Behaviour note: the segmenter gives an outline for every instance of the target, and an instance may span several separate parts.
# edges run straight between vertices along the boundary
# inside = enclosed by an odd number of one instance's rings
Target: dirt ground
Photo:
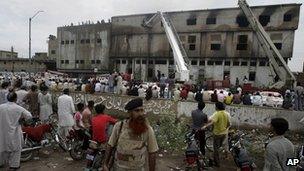
[[[26,162],[21,163],[21,171],[84,171],[85,162],[84,160],[80,161],[74,161],[70,158],[69,153],[63,151],[59,149],[48,149],[46,155],[46,152],[42,151],[35,153],[35,157],[31,160]],[[185,170],[185,165],[184,158],[183,154],[177,155],[165,153],[159,153],[157,160],[157,171],[178,171]],[[223,160],[220,168],[208,168],[205,170],[216,171],[233,171],[237,170],[232,159],[227,160]],[[2,171],[6,169],[0,169]]]

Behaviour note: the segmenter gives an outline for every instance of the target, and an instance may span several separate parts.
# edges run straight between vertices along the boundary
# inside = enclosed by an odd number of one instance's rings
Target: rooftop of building
[[[178,11],[166,11],[166,13],[182,13],[197,12],[212,11],[229,10],[234,10],[241,9],[238,7],[229,7],[225,8],[221,8],[205,9],[204,9],[186,10],[185,12],[184,10]],[[251,9],[258,8],[263,8],[267,7],[272,8],[276,7],[291,6],[300,6],[303,4],[301,3],[288,3],[286,4],[274,4],[270,5],[256,6],[250,6]],[[152,15],[156,13],[143,13],[141,14],[137,14],[123,15],[113,16],[112,18],[126,17],[130,17],[146,15]]]

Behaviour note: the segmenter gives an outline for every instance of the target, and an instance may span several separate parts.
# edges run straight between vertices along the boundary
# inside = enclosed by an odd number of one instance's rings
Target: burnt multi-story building
[[[111,23],[99,22],[97,24],[89,23],[75,26],[59,27],[57,30],[57,49],[52,49],[57,55],[57,69],[64,72],[69,73],[92,73],[96,67],[99,73],[103,72],[108,71],[109,61],[110,39],[110,35]]]
[[[91,71],[96,67],[99,69],[106,69],[109,71],[128,72],[134,74],[135,78],[145,80],[152,80],[159,70],[167,76],[174,72],[175,67],[174,64],[173,53],[171,49],[163,27],[161,21],[155,22],[152,28],[148,29],[142,26],[143,22],[155,14],[139,14],[137,15],[115,16],[111,18],[111,23],[81,25],[75,26],[59,27],[57,35],[58,39],[58,50],[57,66],[59,70],[66,71],[79,71],[84,70]],[[240,8],[226,8],[224,9],[215,9],[171,12],[166,12],[178,34],[189,59],[190,71],[190,79],[196,82],[203,79],[223,80],[227,75],[233,85],[237,77],[241,83],[245,76],[256,86],[267,86],[274,80],[271,76],[268,59],[252,29]],[[299,17],[299,13],[301,4],[278,4],[280,5],[257,6],[251,8],[253,12],[269,35],[286,62],[292,57],[295,31],[298,27]]]

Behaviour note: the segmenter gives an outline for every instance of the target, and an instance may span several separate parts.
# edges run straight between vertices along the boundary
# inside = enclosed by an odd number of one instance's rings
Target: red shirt
[[[108,115],[104,114],[100,114],[92,118],[92,124],[93,140],[99,142],[99,143],[103,143],[107,141],[106,129],[109,124],[115,124],[117,120]]]

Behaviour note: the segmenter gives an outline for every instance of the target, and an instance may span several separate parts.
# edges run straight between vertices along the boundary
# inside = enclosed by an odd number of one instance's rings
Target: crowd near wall
[[[240,126],[251,126],[261,128],[268,127],[271,119],[277,117],[282,117],[288,120],[290,128],[290,130],[297,131],[303,130],[304,125],[299,122],[304,116],[304,112],[302,111],[285,110],[268,107],[247,106],[241,105],[230,105],[225,108],[230,113],[231,117],[232,125],[237,127]],[[191,117],[191,111],[197,108],[197,103],[192,101],[180,101],[176,102],[172,100],[158,99],[152,99],[148,101],[144,101],[144,106],[147,113],[156,115],[161,114],[165,114],[176,115],[176,117],[180,117],[183,115],[187,117]],[[127,96],[120,96],[106,93],[98,94],[71,93],[75,104],[82,102],[86,102],[92,100],[96,103],[101,103],[105,105],[108,110],[115,110],[124,111],[124,107],[127,103],[130,100],[135,97]],[[207,102],[204,111],[209,117],[215,112],[214,103]],[[58,98],[61,93],[57,92],[52,94],[53,98],[53,102],[56,103]]]

